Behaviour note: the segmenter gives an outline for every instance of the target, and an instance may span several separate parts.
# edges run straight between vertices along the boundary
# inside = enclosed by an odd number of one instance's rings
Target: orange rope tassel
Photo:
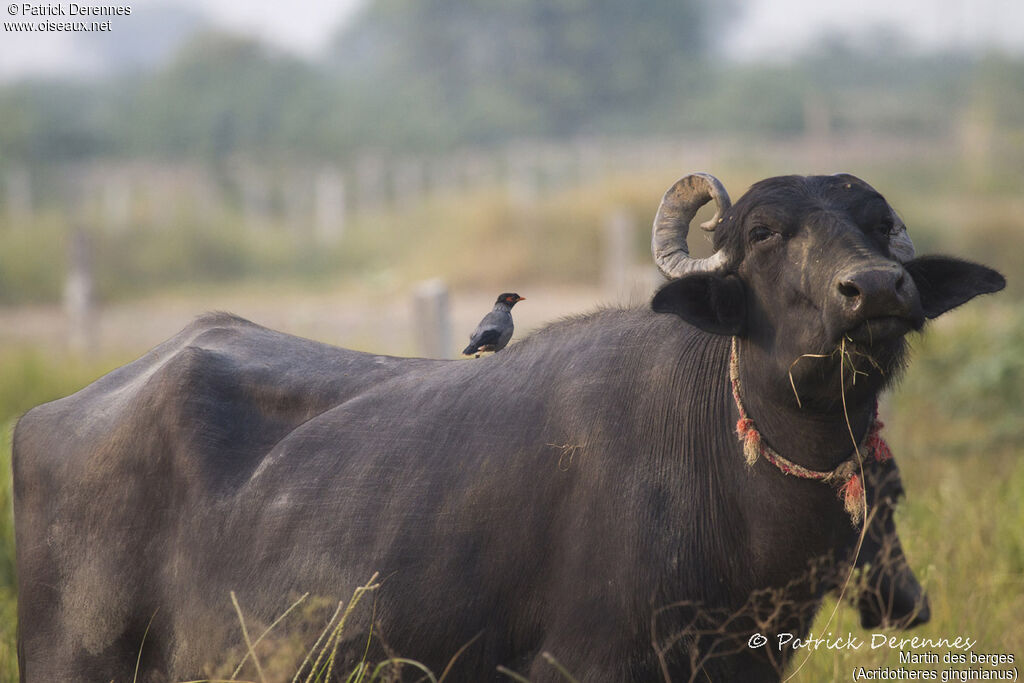
[[[859,523],[862,517],[864,509],[864,488],[859,474],[854,474],[840,489],[839,493],[844,502],[844,507],[847,512],[855,524]]]
[[[743,448],[746,461],[748,465],[753,465],[757,459],[761,449],[761,442],[760,435],[752,419],[746,417],[742,417],[737,421],[736,430],[738,435],[743,442]]]

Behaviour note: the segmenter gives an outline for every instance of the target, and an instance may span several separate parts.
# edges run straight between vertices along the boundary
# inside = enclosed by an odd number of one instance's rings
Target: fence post
[[[69,253],[69,268],[64,290],[64,306],[68,321],[68,343],[71,350],[79,353],[90,352],[94,347],[96,327],[96,320],[93,268],[90,238],[82,226],[76,226],[72,232]]]
[[[341,239],[344,232],[346,213],[346,198],[344,181],[338,169],[332,166],[328,166],[321,169],[317,176],[315,188],[315,234],[317,241],[329,245],[337,244]]]
[[[415,287],[413,295],[413,337],[417,342],[417,351],[423,358],[449,358],[453,356],[448,286],[438,277],[420,283]]]
[[[127,178],[119,173],[110,170],[103,179],[101,199],[102,207],[102,220],[103,228],[110,232],[120,232],[126,229],[130,223],[132,202],[131,187]]]
[[[616,208],[606,217],[604,237],[604,267],[602,275],[603,284],[607,293],[616,297],[628,295],[630,269],[632,264],[631,253],[631,238],[635,230],[635,221],[627,209],[621,206]]]

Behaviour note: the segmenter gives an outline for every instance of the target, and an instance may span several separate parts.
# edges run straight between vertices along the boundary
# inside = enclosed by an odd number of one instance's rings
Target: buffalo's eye
[[[759,225],[750,230],[749,236],[751,243],[758,243],[766,241],[777,235],[778,233],[763,225]]]
[[[892,235],[895,229],[895,224],[891,219],[887,219],[882,221],[877,225],[876,230],[881,234],[888,237]]]

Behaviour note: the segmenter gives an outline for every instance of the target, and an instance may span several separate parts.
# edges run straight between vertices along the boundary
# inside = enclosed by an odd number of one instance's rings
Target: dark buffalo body
[[[556,323],[491,358],[470,362],[397,359],[343,350],[283,335],[227,315],[208,315],[142,358],[67,398],[35,408],[22,418],[15,432],[14,471],[22,677],[27,680],[131,680],[141,648],[140,680],[183,680],[201,677],[243,642],[229,593],[233,591],[251,623],[267,625],[302,592],[345,601],[376,572],[381,586],[352,613],[340,651],[346,674],[363,654],[372,622],[371,660],[394,654],[421,661],[439,674],[462,647],[450,680],[508,680],[495,671],[500,664],[538,681],[561,679],[541,653],[549,653],[581,681],[688,680],[696,666],[711,680],[776,680],[789,653],[744,647],[757,619],[784,603],[765,633],[803,633],[859,537],[833,487],[785,475],[762,459],[748,467],[734,429],[738,415],[728,382],[730,335],[738,338],[747,407],[772,445],[807,467],[830,469],[852,450],[836,389],[846,385],[836,357],[798,366],[793,376],[804,402],[797,407],[785,370],[802,353],[831,354],[841,339],[872,359],[850,356],[865,376],[847,394],[847,408],[859,440],[867,429],[875,398],[902,363],[903,333],[977,294],[1002,287],[998,274],[975,264],[935,257],[896,262],[875,223],[889,206],[872,189],[832,177],[775,179],[756,187],[727,212],[715,242],[733,240],[726,270],[685,274],[662,288],[650,309],[607,310]],[[902,560],[888,508],[900,487],[891,464],[868,466],[886,481],[869,487],[875,513],[866,547],[869,562],[885,550],[895,561],[870,569],[878,599],[860,601],[864,623],[921,621],[925,609],[920,589]]]

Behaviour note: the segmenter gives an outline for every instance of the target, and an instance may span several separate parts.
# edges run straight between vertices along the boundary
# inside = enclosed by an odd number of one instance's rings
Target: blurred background
[[[261,324],[335,344],[383,353],[453,357],[499,292],[515,291],[529,299],[514,309],[518,338],[553,318],[610,304],[644,304],[658,281],[649,254],[649,226],[663,191],[679,176],[699,169],[717,175],[736,199],[754,181],[770,175],[851,172],[872,183],[902,213],[920,253],[947,252],[992,265],[1007,275],[1009,291],[950,314],[914,341],[916,362],[884,410],[910,495],[902,515],[904,546],[932,593],[933,620],[923,635],[970,635],[983,651],[1024,653],[1024,467],[1021,463],[1024,392],[1024,192],[1024,5],[1012,0],[862,0],[855,6],[809,0],[652,0],[642,3],[569,0],[308,0],[286,3],[269,0],[147,0],[110,19],[110,32],[24,32],[13,25],[46,18],[5,14],[0,41],[0,418],[8,425],[30,406],[71,392],[171,335],[204,310],[230,310]],[[0,679],[13,673],[14,586],[9,514],[4,516],[0,557]],[[847,677],[852,664],[896,660],[883,651],[815,653],[797,680]],[[821,631],[858,630],[852,610],[825,611]]]

